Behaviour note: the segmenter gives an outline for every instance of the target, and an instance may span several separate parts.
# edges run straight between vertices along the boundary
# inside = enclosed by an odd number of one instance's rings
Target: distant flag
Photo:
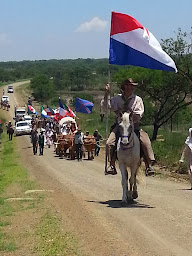
[[[94,104],[91,102],[87,100],[82,99],[77,97],[76,99],[75,106],[75,111],[78,112],[89,114],[93,111],[92,110]]]
[[[68,111],[60,107],[59,108],[59,116],[62,118],[68,116]]]
[[[51,116],[55,114],[54,110],[52,108],[48,106],[47,105],[46,111],[48,116]]]
[[[71,117],[76,117],[76,114],[72,111],[70,107],[68,106],[69,111],[67,112],[70,114],[67,114]]]
[[[150,31],[148,30],[135,19],[128,15],[116,12],[112,12],[111,21],[110,43],[109,56],[109,64],[126,65],[130,65],[143,67],[153,69],[169,71],[173,71],[178,72],[175,64],[171,57],[162,49],[160,44]]]
[[[28,114],[38,114],[34,107],[30,105],[28,105]]]
[[[44,109],[42,105],[41,108],[41,117],[46,118],[50,118],[50,116],[48,116],[46,111]]]
[[[68,112],[69,110],[68,106],[63,103],[62,102],[59,96],[59,106],[62,108],[67,110]]]

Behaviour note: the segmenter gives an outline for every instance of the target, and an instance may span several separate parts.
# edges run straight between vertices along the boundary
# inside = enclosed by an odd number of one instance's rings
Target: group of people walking
[[[39,155],[43,155],[43,149],[46,144],[49,149],[56,141],[56,130],[53,129],[53,125],[52,127],[49,122],[48,122],[45,129],[43,128],[40,129],[40,133],[38,136],[38,132],[36,127],[33,127],[31,134],[31,142],[33,145],[33,151],[34,155],[37,154],[37,148],[39,144]]]
[[[35,129],[33,129],[31,133],[31,140],[33,147],[33,154],[36,155],[37,153],[37,149],[39,144],[39,154],[40,156],[43,155],[43,151],[45,142],[44,137],[44,132],[45,131],[41,130],[39,135],[38,136],[38,131]]]

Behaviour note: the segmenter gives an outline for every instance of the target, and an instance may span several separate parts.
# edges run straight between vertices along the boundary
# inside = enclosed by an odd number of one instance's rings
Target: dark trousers
[[[44,145],[39,145],[39,154],[42,155],[43,155],[43,153]]]
[[[37,152],[37,148],[38,144],[36,140],[34,143],[33,141],[33,150],[34,156]]]
[[[9,135],[9,140],[12,140],[13,133],[8,133]]]
[[[98,156],[99,155],[100,147],[100,142],[98,141],[96,141],[95,150],[95,156]]]
[[[82,159],[82,144],[75,144],[75,148],[76,154],[78,160],[81,159]]]

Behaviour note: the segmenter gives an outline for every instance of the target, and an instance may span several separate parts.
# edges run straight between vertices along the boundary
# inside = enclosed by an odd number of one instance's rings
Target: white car
[[[2,102],[9,102],[9,96],[7,96],[3,95],[1,99]]]
[[[14,133],[15,136],[19,135],[30,134],[32,129],[30,124],[28,123],[30,122],[24,121],[20,121],[16,123]]]
[[[13,93],[14,92],[13,87],[12,85],[8,85],[7,93],[8,92],[9,93]]]
[[[27,121],[31,126],[32,117],[28,115],[25,115],[24,117],[24,121]]]

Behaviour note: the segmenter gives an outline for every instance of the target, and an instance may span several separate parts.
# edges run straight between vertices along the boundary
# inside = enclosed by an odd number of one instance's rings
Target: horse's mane
[[[124,125],[129,125],[130,123],[130,114],[131,113],[125,112],[122,117],[122,122],[123,120]]]

